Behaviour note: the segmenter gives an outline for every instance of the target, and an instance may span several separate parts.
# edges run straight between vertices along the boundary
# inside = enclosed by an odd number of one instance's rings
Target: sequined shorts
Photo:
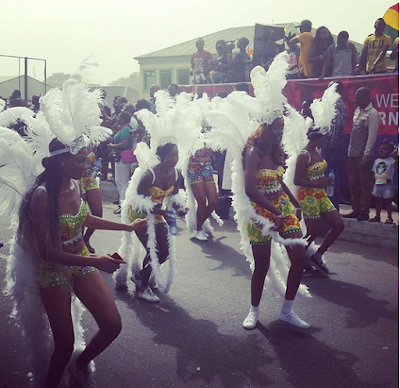
[[[37,271],[38,280],[40,289],[63,285],[72,285],[75,277],[79,277],[99,270],[95,268],[90,266],[71,266],[63,265],[40,259]],[[87,256],[91,256],[86,246],[76,255]]]
[[[280,234],[286,235],[293,233],[301,232],[300,223],[295,214],[295,209],[287,194],[283,193],[277,198],[271,201],[275,207],[281,211],[284,215],[284,226]],[[247,230],[250,242],[253,245],[262,245],[270,243],[271,239],[271,235],[262,235],[262,225],[252,221],[247,223]],[[273,222],[274,222],[276,218],[275,214],[253,203],[253,206],[257,214]]]
[[[336,210],[335,206],[332,203],[323,188],[299,188],[297,197],[303,213],[304,219],[317,219],[321,218],[322,213],[330,212]]]
[[[212,165],[209,163],[190,163],[188,167],[188,178],[191,185],[199,183],[204,183],[208,184],[210,183],[214,183],[213,172]]]
[[[93,178],[87,177],[82,177],[80,180],[81,191],[84,195],[87,191],[95,189],[99,189],[100,185],[99,184],[99,178],[91,179]]]

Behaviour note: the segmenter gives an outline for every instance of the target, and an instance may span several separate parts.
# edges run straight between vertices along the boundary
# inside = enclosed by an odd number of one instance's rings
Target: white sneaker
[[[142,292],[137,292],[138,299],[139,298],[149,302],[155,303],[160,302],[160,298],[156,295],[153,292],[150,287],[148,287]]]
[[[278,319],[288,323],[300,328],[307,329],[305,328],[310,328],[310,325],[299,317],[296,313],[292,311],[288,314],[284,314],[281,312]]]
[[[204,232],[202,231],[197,231],[195,237],[197,240],[202,241],[207,241],[208,239]]]
[[[250,311],[243,323],[243,327],[248,330],[251,330],[255,328],[256,327],[259,315],[258,312],[256,312]]]
[[[93,380],[93,373],[88,365],[85,370],[81,370],[78,366],[78,365],[77,361],[74,361],[69,368],[73,382],[70,381],[71,385],[77,388],[97,388],[97,386]]]

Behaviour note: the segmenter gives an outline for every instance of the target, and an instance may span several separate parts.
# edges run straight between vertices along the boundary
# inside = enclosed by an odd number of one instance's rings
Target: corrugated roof
[[[247,49],[253,49],[255,25],[250,26],[230,28],[201,37],[205,40],[205,49],[213,54],[217,54],[215,48],[217,40],[223,40],[227,41],[236,40],[241,37],[245,37],[249,39],[250,43]],[[163,57],[190,56],[196,51],[195,43],[199,36],[197,38],[184,42],[165,48],[146,54],[134,58],[136,59]],[[362,50],[362,45],[350,40],[356,47],[358,52]],[[291,23],[283,23],[279,24],[274,24],[274,26],[280,27],[284,27]],[[313,29],[314,35],[317,29]],[[336,40],[337,36],[332,34]]]
[[[253,44],[255,26],[247,26],[241,27],[231,28],[200,37],[205,40],[205,49],[213,54],[216,54],[215,44],[219,40],[224,40],[226,41],[235,40],[241,37],[245,37],[249,39],[250,43],[249,48],[252,48]],[[156,51],[136,57],[134,59],[138,59],[150,57],[160,57],[183,56],[191,56],[196,50],[195,42],[199,37],[182,43],[181,43]]]

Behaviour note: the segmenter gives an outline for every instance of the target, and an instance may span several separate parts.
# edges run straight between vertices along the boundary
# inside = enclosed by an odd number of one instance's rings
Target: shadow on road
[[[177,305],[167,296],[162,296],[162,305],[152,305],[134,298],[129,294],[118,294],[118,299],[125,302],[128,308],[132,309],[141,323],[155,333],[153,340],[156,344],[171,346],[177,350],[177,366],[176,375],[182,382],[186,383],[198,381],[204,387],[219,383],[228,388],[258,387],[267,388],[273,381],[261,370],[275,360],[262,347],[263,341],[259,336],[251,334],[241,339],[231,335],[224,335],[219,333],[217,325],[212,321],[201,319],[193,319],[187,312]]]
[[[292,387],[303,388],[366,388],[365,384],[356,375],[353,370],[354,365],[359,358],[350,353],[338,350],[331,347],[312,336],[317,330],[313,329],[303,333],[287,327],[287,325],[278,321],[275,321],[266,326],[259,324],[259,330],[272,346],[279,361],[281,366],[287,374],[287,380]]]
[[[387,301],[373,299],[368,295],[372,290],[355,284],[343,282],[338,280],[322,278],[303,278],[302,283],[308,286],[312,294],[349,310],[346,319],[346,324],[348,328],[366,328],[377,322],[379,319],[384,318],[395,321],[398,321],[398,313],[385,307],[390,303]]]

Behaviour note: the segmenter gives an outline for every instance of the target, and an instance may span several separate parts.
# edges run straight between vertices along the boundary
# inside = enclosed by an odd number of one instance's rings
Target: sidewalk
[[[393,219],[396,225],[389,225],[373,223],[366,221],[361,222],[353,219],[343,219],[345,224],[345,229],[339,238],[339,240],[360,243],[360,244],[397,250],[399,246],[399,229],[398,225],[399,219],[399,212],[393,212]],[[103,200],[110,201],[117,200],[118,196],[117,188],[113,182],[106,181],[102,181],[100,187],[102,194]],[[351,206],[347,205],[340,205],[340,213],[344,215],[351,212]],[[381,217],[383,222],[387,219],[387,215],[386,211],[382,211]],[[233,208],[231,207],[228,218],[233,219]],[[370,209],[370,217],[375,217],[375,209]]]

